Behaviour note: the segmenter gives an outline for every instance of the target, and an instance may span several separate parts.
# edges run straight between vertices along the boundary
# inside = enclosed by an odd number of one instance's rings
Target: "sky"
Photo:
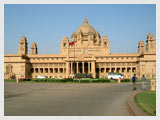
[[[5,29],[4,38],[4,54],[18,54],[18,46],[20,38],[24,35],[26,36],[28,43],[28,53],[32,42],[36,42],[38,47],[38,54],[60,54],[60,49],[61,41],[64,36],[66,36],[71,40],[72,33],[76,31],[83,23],[85,16],[86,16],[89,23],[96,31],[99,31],[101,38],[105,35],[108,36],[110,43],[110,53],[136,53],[138,50],[138,44],[141,39],[146,43],[146,38],[148,33],[152,33],[156,39],[156,5],[152,4],[106,4],[61,4],[50,4],[46,5],[40,4],[29,5],[25,4],[5,4],[4,10],[4,25]]]

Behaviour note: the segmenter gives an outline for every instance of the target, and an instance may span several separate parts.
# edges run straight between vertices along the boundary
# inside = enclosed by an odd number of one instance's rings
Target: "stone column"
[[[88,62],[88,73],[90,73],[90,62]]]
[[[38,64],[38,73],[40,73],[40,64]]]
[[[134,67],[131,67],[131,73],[134,74],[135,72]],[[133,72],[133,70],[134,70],[134,71]]]
[[[55,74],[55,70],[54,63],[52,69],[53,67],[53,74]]]
[[[75,62],[77,63],[77,73],[79,73],[79,69],[78,66],[79,62]]]
[[[109,72],[111,72],[111,66],[109,66]]]
[[[73,63],[71,61],[71,74],[73,74]]]
[[[33,74],[34,73],[36,73],[36,68],[35,66]]]
[[[95,62],[94,60],[91,64],[93,65],[91,65],[92,67],[92,74],[93,78],[96,78],[95,67]]]
[[[125,73],[127,73],[127,67],[125,67]]]
[[[128,78],[127,66],[126,68],[125,66],[125,76]]]
[[[64,69],[64,65],[63,68],[63,76],[65,74]]]
[[[58,76],[60,72],[60,71],[59,67],[59,63],[57,69],[58,67]]]
[[[120,67],[120,73],[122,73],[122,67]]]
[[[48,73],[50,76],[51,70],[50,72],[50,67],[48,65]]]
[[[82,73],[84,73],[84,62],[82,62]]]
[[[76,73],[76,62],[73,62],[73,74]]]
[[[66,77],[69,77],[70,71],[70,63],[68,62],[66,62]]]

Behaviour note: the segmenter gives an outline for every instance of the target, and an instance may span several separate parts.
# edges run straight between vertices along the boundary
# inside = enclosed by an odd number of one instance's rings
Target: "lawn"
[[[156,114],[156,92],[154,91],[146,91],[144,92],[143,92],[135,96],[135,102],[142,110],[146,112],[150,115],[155,116]]]
[[[4,80],[4,82],[16,82],[16,80]]]

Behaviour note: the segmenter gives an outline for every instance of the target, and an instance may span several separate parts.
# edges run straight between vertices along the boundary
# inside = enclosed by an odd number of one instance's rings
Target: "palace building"
[[[37,76],[46,76],[49,78],[66,78],[73,77],[75,73],[87,73],[91,74],[93,78],[106,78],[109,72],[114,72],[123,74],[125,78],[130,78],[135,73],[139,79],[144,74],[149,79],[155,78],[156,74],[156,45],[155,40],[153,34],[149,33],[146,38],[146,44],[141,40],[139,41],[138,48],[138,53],[110,53],[110,45],[109,38],[106,36],[101,37],[99,33],[88,23],[87,19],[86,17],[83,23],[71,36],[71,42],[66,36],[62,38],[61,45],[61,54],[45,55],[38,54],[38,48],[37,43],[33,42],[30,48],[30,52],[28,55],[28,46],[27,39],[24,35],[19,41],[18,54],[8,54],[4,55],[4,79],[10,79],[25,78],[29,77],[33,78],[37,78]]]

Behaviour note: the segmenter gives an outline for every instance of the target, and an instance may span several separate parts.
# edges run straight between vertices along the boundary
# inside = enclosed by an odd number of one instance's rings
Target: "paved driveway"
[[[5,82],[5,109],[4,111],[6,116],[128,116],[129,114],[127,109],[126,102],[127,98],[134,92],[132,89],[132,84],[130,83],[119,84],[105,83],[76,84],[72,83],[73,84],[49,83],[15,83]],[[140,86],[138,84],[138,90],[140,90]]]

